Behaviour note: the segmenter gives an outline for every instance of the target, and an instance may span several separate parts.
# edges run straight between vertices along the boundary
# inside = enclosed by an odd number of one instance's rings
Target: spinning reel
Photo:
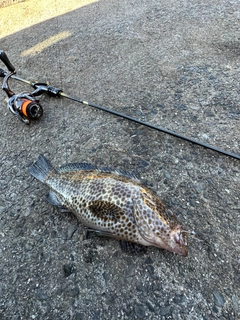
[[[43,109],[40,102],[34,97],[41,94],[38,89],[32,92],[33,93],[23,92],[16,95],[10,88],[8,82],[9,78],[16,74],[15,68],[13,66],[10,62],[6,54],[0,49],[0,58],[8,68],[9,72],[5,72],[4,70],[0,69],[0,76],[4,77],[3,82],[2,88],[6,93],[8,98],[7,105],[9,109],[18,119],[22,121],[26,124],[30,124],[30,120],[36,120],[42,117],[43,113]]]

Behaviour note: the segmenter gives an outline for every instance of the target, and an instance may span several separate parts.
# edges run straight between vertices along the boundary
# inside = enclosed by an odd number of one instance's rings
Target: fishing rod
[[[60,89],[50,85],[49,83],[33,82],[26,80],[16,76],[16,71],[4,51],[0,50],[0,58],[9,70],[9,73],[0,68],[0,77],[4,77],[2,88],[6,93],[8,97],[8,102],[7,102],[9,110],[20,120],[29,125],[31,120],[37,120],[41,118],[43,114],[43,108],[36,97],[44,93],[46,93],[53,97],[63,97],[77,102],[103,111],[150,128],[173,136],[197,145],[231,157],[240,160],[240,155],[230,152],[221,149],[177,133],[173,131],[142,121],[130,116],[81,99],[67,94]],[[9,77],[29,85],[35,90],[31,93],[25,92],[16,95],[10,88],[8,84]]]

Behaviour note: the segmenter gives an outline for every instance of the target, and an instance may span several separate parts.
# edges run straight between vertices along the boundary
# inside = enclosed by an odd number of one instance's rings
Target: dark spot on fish
[[[120,208],[114,204],[106,201],[100,201],[97,200],[90,203],[88,207],[94,217],[101,219],[106,222],[107,221],[111,223],[112,226],[113,222],[116,222],[120,220],[120,217],[124,215],[124,211]]]

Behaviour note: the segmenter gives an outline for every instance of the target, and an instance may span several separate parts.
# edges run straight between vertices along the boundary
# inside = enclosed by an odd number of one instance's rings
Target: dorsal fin
[[[88,163],[68,163],[63,165],[58,169],[59,174],[60,173],[63,173],[76,171],[81,170],[87,171],[88,170],[97,170],[96,166],[93,165]]]
[[[106,172],[118,174],[118,175],[126,177],[130,179],[132,179],[139,183],[140,182],[139,180],[134,174],[126,172],[126,171],[119,169],[113,169],[109,167],[104,167],[102,168],[98,168],[97,170],[102,172]]]
[[[140,182],[138,178],[133,174],[127,172],[123,170],[117,169],[118,170],[108,167],[103,167],[98,168],[97,166],[87,163],[69,163],[62,165],[58,170],[59,173],[63,173],[72,172],[80,170],[87,171],[95,170],[100,172],[113,173],[123,176],[128,177],[126,178],[132,179],[139,183]]]

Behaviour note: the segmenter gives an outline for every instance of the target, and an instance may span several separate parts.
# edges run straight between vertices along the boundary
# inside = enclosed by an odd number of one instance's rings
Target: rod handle
[[[14,67],[9,60],[5,52],[1,50],[0,51],[0,58],[2,61],[6,66],[10,72],[15,73],[15,69]]]

